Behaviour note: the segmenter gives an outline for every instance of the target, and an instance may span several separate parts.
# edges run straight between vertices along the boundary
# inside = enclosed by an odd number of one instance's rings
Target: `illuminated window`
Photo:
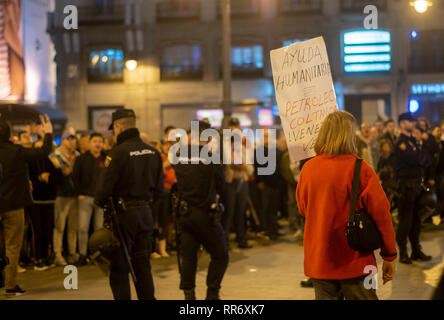
[[[232,69],[233,77],[237,77],[242,78],[247,77],[262,77],[263,75],[264,62],[263,59],[263,50],[262,46],[258,45],[252,46],[241,46],[233,47],[231,51]]]
[[[387,72],[391,70],[391,35],[389,31],[373,30],[358,31],[346,32],[344,35],[344,70],[348,73],[375,72]]]
[[[118,49],[109,49],[105,50],[99,50],[91,51],[89,55],[88,74],[88,81],[92,82],[101,81],[123,81],[124,57],[123,51]]]
[[[203,71],[202,72],[201,53],[201,49],[199,45],[177,45],[164,48],[161,59],[161,80],[198,80],[202,79]]]

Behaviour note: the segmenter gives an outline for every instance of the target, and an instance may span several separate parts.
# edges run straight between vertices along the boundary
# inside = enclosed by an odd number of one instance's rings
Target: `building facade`
[[[59,0],[49,20],[49,29],[56,48],[57,76],[57,105],[67,115],[71,125],[80,130],[90,129],[104,131],[111,111],[121,107],[134,108],[138,117],[138,126],[154,139],[162,138],[163,129],[168,125],[187,128],[191,119],[207,117],[216,127],[221,121],[222,85],[222,33],[220,0]],[[416,112],[426,112],[433,122],[444,116],[444,99],[439,85],[444,83],[444,70],[440,69],[444,59],[444,48],[440,36],[444,30],[444,0],[434,0],[434,5],[423,15],[416,13],[407,0],[389,1],[383,0],[232,0],[232,89],[233,111],[245,126],[278,125],[269,52],[290,43],[323,35],[327,45],[339,106],[354,113],[359,121],[373,122],[377,117],[394,118],[410,106],[427,106]],[[364,6],[374,4],[378,10],[378,30],[364,30]],[[64,7],[73,4],[78,8],[78,29],[64,29]]]
[[[47,15],[49,11],[54,11],[54,0],[13,0],[9,1],[0,1],[0,103],[13,103],[40,104],[52,106],[55,104],[56,66],[54,62],[55,50],[50,37],[47,33]]]

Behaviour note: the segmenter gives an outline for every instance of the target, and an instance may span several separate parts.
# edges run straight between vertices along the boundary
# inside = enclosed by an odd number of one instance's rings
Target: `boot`
[[[186,289],[184,290],[185,300],[196,300],[195,291],[194,287],[193,289]]]
[[[314,287],[313,282],[311,278],[309,278],[300,282],[301,287],[306,288],[312,288]]]
[[[399,259],[400,263],[407,264],[412,264],[412,261],[408,255],[406,249],[400,249],[399,252],[400,253],[399,256],[400,257]]]
[[[207,291],[206,301],[207,300],[220,300],[219,293],[219,289],[212,289],[208,288]]]
[[[432,257],[425,254],[420,250],[413,252],[411,256],[411,260],[417,261],[415,260],[424,261],[429,261],[433,258]]]

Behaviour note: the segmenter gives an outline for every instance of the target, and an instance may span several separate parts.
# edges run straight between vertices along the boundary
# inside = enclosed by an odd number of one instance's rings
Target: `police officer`
[[[106,158],[105,163],[105,168],[99,180],[97,194],[95,200],[96,204],[102,207],[106,206],[108,197],[112,197],[115,204],[120,199],[121,205],[117,212],[121,228],[126,238],[129,253],[136,280],[135,287],[139,300],[154,300],[154,286],[150,267],[151,240],[153,229],[153,222],[150,204],[163,194],[163,174],[161,157],[158,151],[141,140],[137,129],[134,110],[123,109],[112,113],[112,123],[109,129],[113,130],[117,143]],[[122,249],[112,252],[110,259],[110,284],[115,300],[130,300],[129,266]]]
[[[424,254],[421,249],[419,239],[421,228],[421,223],[418,206],[423,180],[424,170],[428,164],[427,161],[427,155],[423,148],[412,135],[415,119],[411,113],[403,113],[398,118],[401,134],[396,143],[394,153],[396,160],[396,172],[399,185],[398,209],[399,222],[396,235],[396,239],[399,247],[400,257],[400,262],[406,264],[411,264],[413,260],[427,261],[432,258]],[[410,241],[413,254],[409,257],[407,253],[407,237]]]
[[[177,225],[178,230],[180,259],[182,263],[180,289],[184,290],[186,300],[195,300],[195,283],[197,263],[197,255],[201,245],[209,252],[211,259],[207,276],[207,300],[218,300],[221,283],[228,264],[228,246],[224,230],[220,221],[221,212],[215,208],[216,199],[223,191],[225,179],[223,165],[209,162],[209,157],[201,156],[201,154],[212,154],[204,151],[210,147],[195,137],[210,126],[207,122],[199,121],[199,132],[192,132],[188,137],[188,155],[183,157],[179,153],[172,163],[176,173],[177,181],[177,191],[180,202],[178,210],[179,214]],[[193,149],[200,152],[193,155]],[[196,163],[195,164],[191,163],[191,157]]]

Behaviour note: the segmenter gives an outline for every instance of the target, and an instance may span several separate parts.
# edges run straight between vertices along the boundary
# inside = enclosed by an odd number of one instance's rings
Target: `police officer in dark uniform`
[[[163,174],[161,157],[158,151],[145,143],[140,139],[138,130],[135,126],[135,114],[133,110],[123,109],[112,113],[112,123],[110,127],[113,131],[118,144],[112,149],[105,161],[105,168],[101,175],[98,185],[97,195],[94,202],[102,207],[106,207],[108,198],[112,197],[114,203],[121,203],[116,207],[121,229],[125,237],[132,266],[137,280],[135,286],[139,300],[154,300],[154,286],[151,271],[150,260],[153,226],[152,212],[150,206],[163,192]],[[117,249],[110,256],[110,283],[115,300],[131,300],[129,277],[130,268],[122,249]]]
[[[432,258],[424,254],[419,243],[419,239],[421,228],[421,222],[419,213],[418,202],[422,188],[424,171],[427,165],[427,155],[422,146],[417,143],[416,139],[412,137],[415,119],[411,113],[403,113],[398,118],[401,134],[396,143],[394,154],[396,158],[396,172],[399,185],[398,209],[399,222],[396,234],[396,239],[399,247],[400,257],[400,262],[406,264],[411,264],[413,260],[427,261]],[[407,237],[410,241],[412,250],[411,258],[407,253]]]
[[[224,230],[220,221],[221,213],[216,207],[216,197],[222,193],[224,186],[224,168],[222,164],[210,163],[208,157],[200,156],[202,149],[208,147],[205,142],[196,139],[190,142],[190,133],[188,139],[188,155],[182,158],[180,154],[176,154],[172,163],[176,173],[177,181],[177,191],[180,201],[178,210],[179,214],[177,225],[179,238],[180,258],[182,263],[180,289],[184,290],[186,300],[195,300],[195,283],[197,264],[197,255],[201,245],[209,252],[211,259],[207,276],[207,300],[218,300],[220,286],[228,264],[228,246]],[[195,136],[199,135],[203,130],[211,128],[208,123],[199,120],[199,132],[192,132]],[[192,154],[193,149],[199,150],[199,154]],[[191,158],[197,162],[196,164],[191,163]]]

